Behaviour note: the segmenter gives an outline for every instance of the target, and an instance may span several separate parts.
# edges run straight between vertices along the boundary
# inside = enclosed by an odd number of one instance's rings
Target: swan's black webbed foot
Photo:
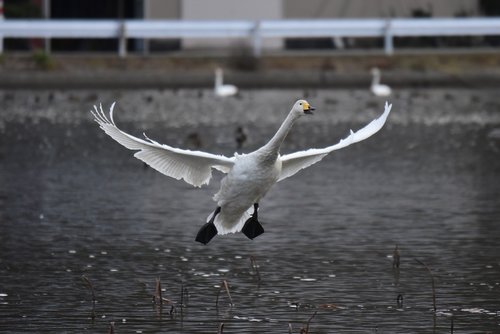
[[[195,240],[206,245],[216,234],[217,236],[217,230],[214,224],[215,223],[206,223],[198,232]]]
[[[254,211],[252,215],[245,223],[241,231],[243,233],[250,239],[253,239],[265,232],[261,224],[259,223],[257,209],[258,211],[258,203],[254,203]]]
[[[195,241],[205,244],[205,245],[208,244],[213,237],[218,234],[217,229],[215,226],[214,221],[217,214],[221,211],[221,207],[217,207],[210,221],[201,227],[197,234]]]
[[[253,239],[258,236],[265,232],[262,226],[258,221],[258,220],[253,217],[250,217],[245,223],[241,231],[243,233],[250,239]]]

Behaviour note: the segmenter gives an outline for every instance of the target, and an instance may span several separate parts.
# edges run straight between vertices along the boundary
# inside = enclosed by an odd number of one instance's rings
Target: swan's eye
[[[303,103],[301,103],[301,104],[303,108],[303,112],[306,114],[312,114],[312,112],[315,108],[312,107],[308,104],[310,103],[305,102]]]
[[[300,103],[298,104],[302,106],[302,103]]]

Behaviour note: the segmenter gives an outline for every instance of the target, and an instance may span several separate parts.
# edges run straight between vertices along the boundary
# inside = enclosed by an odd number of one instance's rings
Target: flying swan
[[[139,151],[133,155],[166,176],[181,179],[197,188],[209,182],[213,168],[227,174],[221,181],[220,190],[212,197],[217,204],[216,210],[207,218],[207,223],[201,227],[196,237],[196,241],[206,244],[216,235],[240,232],[244,233],[249,239],[253,239],[263,233],[264,229],[258,220],[259,202],[274,184],[289,177],[321,160],[329,153],[366,139],[379,131],[385,123],[392,106],[386,102],[384,113],[357,132],[350,131],[350,135],[336,144],[322,149],[310,149],[281,156],[279,152],[282,143],[295,122],[302,116],[311,114],[314,109],[306,100],[297,100],[274,136],[264,146],[253,152],[246,154],[235,154],[231,157],[203,152],[181,149],[158,143],[145,135],[143,140],[120,130],[116,125],[113,118],[114,103],[110,106],[109,118],[102,109],[102,105],[91,110],[95,120],[103,131],[126,148]]]

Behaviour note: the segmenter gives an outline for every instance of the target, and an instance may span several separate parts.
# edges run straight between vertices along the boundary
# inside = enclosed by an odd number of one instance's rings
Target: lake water
[[[130,152],[102,134],[86,112],[94,102],[119,100],[123,117],[117,112],[114,119],[136,135],[146,130],[151,137],[174,146],[197,146],[212,152],[230,154],[234,149],[234,128],[243,121],[249,138],[242,151],[249,151],[265,142],[274,132],[297,95],[304,94],[317,109],[315,116],[297,122],[282,151],[330,145],[382,112],[383,102],[362,91],[249,91],[238,98],[221,101],[212,98],[209,91],[117,91],[96,92],[74,91],[13,91],[0,93],[0,105],[5,112],[0,126],[0,331],[4,333],[27,332],[42,333],[71,332],[106,333],[113,321],[116,333],[216,333],[223,323],[225,333],[298,332],[309,323],[310,333],[500,333],[500,110],[496,91],[428,89],[398,91],[391,99],[395,106],[386,126],[374,137],[328,156],[323,161],[276,185],[261,203],[259,217],[267,232],[252,241],[241,234],[215,237],[206,247],[194,241],[195,234],[215,207],[211,199],[221,177],[216,171],[210,185],[197,190],[145,167]],[[156,278],[161,277],[162,295],[175,304],[154,305]],[[397,244],[400,254],[400,267],[393,269],[393,253]],[[92,293],[82,276],[91,281],[96,301],[92,320]],[[237,109],[239,105],[256,107],[253,115]],[[222,287],[227,281],[233,305]],[[278,105],[282,107],[277,115],[268,112]],[[437,310],[433,310],[433,279]]]

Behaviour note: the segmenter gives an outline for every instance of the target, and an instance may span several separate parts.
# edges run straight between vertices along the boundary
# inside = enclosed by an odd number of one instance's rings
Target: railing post
[[[127,51],[127,45],[126,26],[125,21],[121,20],[120,23],[118,31],[119,45],[119,57],[123,58],[126,57]]]
[[[0,22],[4,20],[4,1],[2,0],[0,0]],[[4,53],[3,52],[3,36],[0,31],[0,54]]]
[[[384,46],[385,54],[389,56],[393,55],[394,51],[392,29],[392,20],[388,19],[384,28]]]
[[[253,42],[253,53],[254,57],[258,58],[261,56],[262,50],[262,38],[260,30],[260,25],[261,25],[260,21],[256,21],[252,32]]]
[[[43,15],[45,20],[50,20],[51,13],[50,11],[51,3],[50,5],[51,0],[44,0],[43,3]],[[51,53],[51,39],[49,38],[45,38],[44,43],[44,47],[46,55]]]

